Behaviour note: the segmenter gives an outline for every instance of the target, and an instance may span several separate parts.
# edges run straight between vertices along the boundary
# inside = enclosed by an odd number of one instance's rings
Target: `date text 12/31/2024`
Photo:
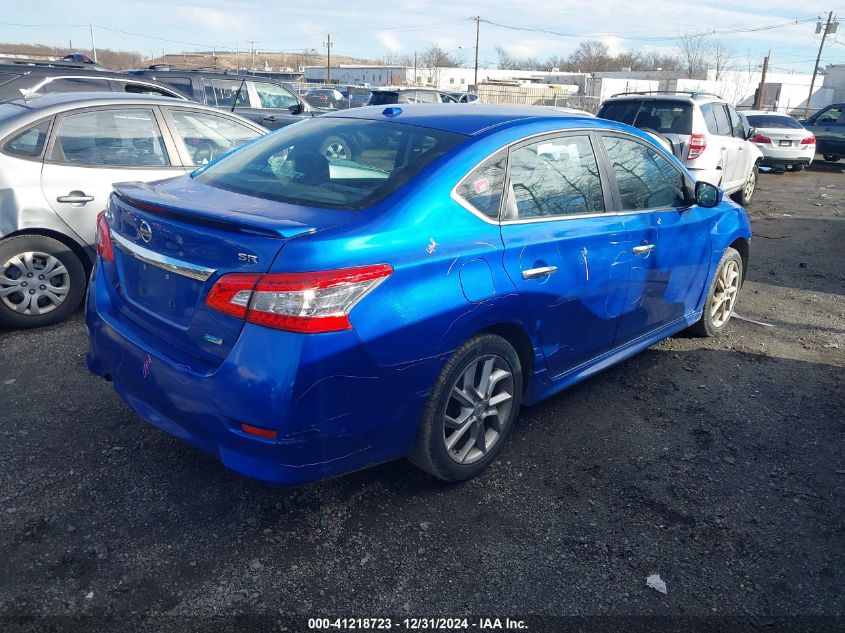
[[[308,618],[308,629],[313,631],[326,630],[350,631],[357,630],[388,630],[405,631],[428,630],[476,630],[483,631],[506,630],[515,630],[528,631],[528,626],[524,620],[505,618],[444,618],[431,617],[427,618],[406,618],[395,620],[388,618]]]

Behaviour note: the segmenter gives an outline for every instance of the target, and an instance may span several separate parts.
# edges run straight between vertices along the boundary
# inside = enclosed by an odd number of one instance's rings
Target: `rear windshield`
[[[396,191],[427,166],[465,139],[464,135],[391,122],[321,117],[294,124],[258,140],[194,173],[196,180],[207,185],[264,199],[321,208],[358,210],[371,206]]]
[[[369,105],[386,105],[398,103],[399,99],[399,95],[397,92],[381,91],[373,91],[370,96]]]
[[[787,116],[761,115],[745,115],[751,127],[761,128],[802,129],[803,126],[796,120]]]
[[[637,99],[625,99],[605,103],[598,112],[599,117],[631,125],[640,129],[649,129],[664,134],[677,134],[690,135],[692,131],[692,105],[685,101]]]

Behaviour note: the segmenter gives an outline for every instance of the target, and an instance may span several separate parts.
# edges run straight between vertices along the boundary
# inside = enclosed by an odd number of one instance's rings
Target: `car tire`
[[[758,165],[756,163],[750,172],[746,181],[739,190],[731,194],[731,198],[738,203],[745,207],[750,204],[756,191],[756,187],[759,175]]]
[[[712,337],[722,333],[733,314],[743,279],[743,264],[742,259],[738,251],[730,247],[724,253],[709,287],[701,319],[689,329],[695,334],[704,337]]]
[[[43,235],[20,235],[0,241],[0,324],[14,328],[31,328],[52,325],[63,320],[78,307],[84,295],[86,284],[86,274],[84,266],[75,253],[66,245],[59,241]]]
[[[353,160],[353,148],[348,140],[338,136],[329,136],[322,143],[320,149],[320,154],[330,159],[347,160]]]
[[[473,337],[456,350],[441,372],[430,394],[422,419],[414,447],[408,457],[414,465],[437,478],[452,482],[465,481],[478,475],[489,466],[506,442],[516,421],[521,403],[523,376],[518,354],[506,340],[494,334],[484,334]]]
[[[835,155],[823,155],[824,160],[828,162],[836,162],[838,161],[840,157]]]

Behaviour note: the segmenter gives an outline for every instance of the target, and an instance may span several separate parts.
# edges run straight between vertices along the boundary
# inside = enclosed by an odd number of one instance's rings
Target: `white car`
[[[788,170],[802,170],[813,161],[816,150],[816,139],[813,133],[805,128],[795,119],[785,114],[763,111],[751,110],[740,113],[754,130],[754,134],[749,140],[764,154],[760,164],[776,167],[782,167]]]
[[[717,185],[742,205],[749,205],[756,189],[759,162],[764,158],[757,146],[748,141],[753,131],[735,109],[718,96],[703,93],[656,91],[615,95],[603,102],[596,116],[632,125],[658,138],[662,137],[662,146],[669,147],[674,155],[683,162],[695,179]]]

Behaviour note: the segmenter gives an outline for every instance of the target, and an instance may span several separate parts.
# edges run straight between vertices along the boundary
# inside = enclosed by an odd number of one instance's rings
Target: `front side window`
[[[85,112],[62,117],[59,122],[50,157],[52,161],[86,166],[141,167],[170,166],[170,163],[153,110],[137,108]]]
[[[636,141],[613,136],[604,136],[602,138],[619,191],[622,211],[681,207],[686,205],[685,185],[683,175],[666,159],[656,151]]]
[[[215,105],[223,107],[249,107],[248,88],[246,82],[242,80],[215,79],[206,82],[207,103],[210,105]]]
[[[183,143],[192,165],[204,165],[221,156],[232,149],[259,136],[259,133],[246,126],[222,116],[201,112],[186,110],[168,110],[177,131],[177,136]]]
[[[27,158],[36,158],[40,156],[43,150],[46,141],[50,126],[50,120],[45,120],[17,134],[7,141],[2,149],[7,153]]]
[[[587,213],[599,213],[605,210],[600,177],[595,156],[589,138],[585,136],[565,136],[544,140],[517,148],[511,152],[510,171],[510,187],[506,219],[528,219]]]
[[[837,107],[831,107],[821,113],[815,121],[816,124],[826,124],[845,123],[845,108]]]
[[[492,219],[497,219],[504,188],[507,158],[507,151],[502,151],[489,158],[466,177],[457,187],[456,192],[460,197],[481,213]]]
[[[266,82],[252,82],[258,97],[261,108],[286,109],[299,104],[298,100],[289,91],[283,87],[278,85]]]
[[[383,121],[320,117],[292,125],[265,137],[196,173],[192,176],[203,184],[264,199],[319,208],[357,210],[372,206],[399,189],[428,166],[465,139],[464,135],[432,129]],[[327,157],[326,148],[339,140],[355,150],[344,157]]]

